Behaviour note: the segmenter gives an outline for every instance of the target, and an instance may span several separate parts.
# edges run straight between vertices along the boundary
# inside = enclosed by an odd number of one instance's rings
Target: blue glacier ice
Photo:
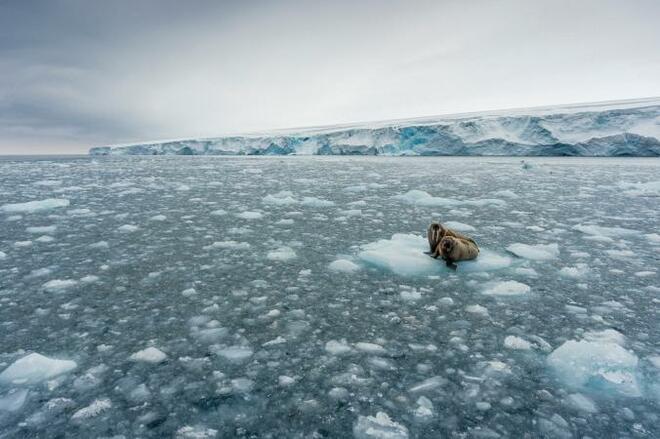
[[[501,156],[660,156],[660,97],[639,100],[617,101],[602,103],[449,115],[425,118],[312,128],[256,134],[227,136],[212,138],[172,140],[90,148],[91,155],[330,155]]]

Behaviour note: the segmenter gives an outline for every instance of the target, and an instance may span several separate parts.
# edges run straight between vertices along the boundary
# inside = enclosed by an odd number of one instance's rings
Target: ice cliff
[[[660,97],[637,100],[463,114],[393,121],[282,131],[261,134],[239,135],[200,139],[188,139],[90,148],[91,155],[380,155],[408,155],[437,156],[441,155],[482,156],[660,156]]]

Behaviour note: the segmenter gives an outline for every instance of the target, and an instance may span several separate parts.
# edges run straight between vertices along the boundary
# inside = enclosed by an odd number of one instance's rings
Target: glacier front
[[[237,135],[198,139],[187,139],[94,147],[89,150],[91,155],[355,155],[482,156],[660,156],[660,97],[634,100],[525,109],[470,113],[403,120],[313,128],[244,135]]]

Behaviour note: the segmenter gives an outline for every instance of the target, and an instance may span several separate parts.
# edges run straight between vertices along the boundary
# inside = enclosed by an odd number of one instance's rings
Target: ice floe
[[[353,428],[353,434],[356,439],[407,439],[409,435],[408,429],[404,426],[390,419],[389,415],[384,412],[377,412],[376,416],[359,416]]]
[[[154,364],[163,362],[167,358],[166,354],[157,348],[153,347],[149,347],[139,351],[132,354],[129,358],[130,360],[138,362],[154,363]]]
[[[557,258],[560,253],[558,243],[530,245],[518,243],[507,246],[507,250],[520,257],[533,260],[544,261]]]
[[[35,384],[66,373],[76,369],[77,365],[75,361],[53,359],[37,353],[32,353],[23,357],[16,361],[4,370],[0,375],[0,383],[13,384]]]
[[[0,211],[7,213],[33,213],[51,210],[54,209],[69,206],[70,202],[68,199],[49,198],[49,199],[31,201],[22,203],[5,204],[0,207]]]

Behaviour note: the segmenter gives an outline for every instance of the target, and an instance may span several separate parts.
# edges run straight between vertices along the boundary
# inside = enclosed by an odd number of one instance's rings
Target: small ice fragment
[[[532,346],[529,342],[517,336],[510,335],[504,338],[504,346],[509,349],[518,350],[530,350]]]
[[[33,384],[38,383],[68,372],[74,370],[77,366],[76,362],[68,360],[62,360],[52,359],[37,353],[32,353],[16,361],[0,374],[0,383],[15,384]]]
[[[60,199],[51,198],[43,200],[32,201],[21,203],[5,204],[0,207],[0,211],[7,213],[31,213],[44,211],[62,207],[67,207],[71,202],[67,199]]]
[[[216,353],[222,357],[230,361],[236,362],[240,362],[246,360],[253,355],[252,349],[246,346],[240,346],[232,346],[225,348],[217,350]]]
[[[266,256],[268,260],[281,261],[283,262],[291,260],[296,258],[297,256],[295,252],[292,248],[284,246],[272,251],[269,251]]]
[[[160,214],[158,215],[153,216],[149,219],[152,221],[157,221],[159,222],[164,221],[168,218],[164,215]]]
[[[434,376],[424,380],[415,385],[408,390],[412,393],[421,392],[432,390],[445,385],[448,381],[444,378],[440,376]]]
[[[150,347],[134,353],[128,358],[133,361],[152,363],[159,363],[163,361],[167,358],[167,355],[158,349],[154,347]]]
[[[0,412],[14,412],[19,410],[24,404],[27,398],[28,394],[28,389],[14,389],[11,390],[3,396],[0,396]]]
[[[117,229],[119,232],[126,233],[131,233],[136,231],[140,228],[138,226],[129,224],[126,224],[121,226]]]
[[[103,399],[98,399],[94,401],[88,406],[77,411],[72,415],[72,420],[81,420],[90,418],[95,417],[99,415],[113,406],[110,400],[106,398]]]
[[[333,271],[341,272],[350,273],[354,272],[360,269],[361,267],[351,261],[346,259],[339,259],[329,264],[329,269]]]
[[[254,220],[263,218],[263,214],[259,212],[249,211],[244,211],[237,215],[237,217],[244,219],[250,220]]]
[[[46,282],[42,287],[45,291],[50,292],[60,292],[73,287],[77,285],[78,282],[76,280],[68,279],[61,280],[59,279],[53,279],[53,280]]]
[[[522,295],[528,293],[531,289],[528,285],[512,280],[510,281],[505,281],[488,283],[483,291],[483,294],[495,296],[505,296]]]
[[[211,439],[217,437],[218,431],[214,429],[203,427],[205,426],[183,426],[176,431],[175,439]]]
[[[488,310],[487,308],[477,304],[473,305],[469,305],[465,307],[465,310],[470,313],[484,316],[488,316]]]
[[[378,412],[375,417],[369,416],[359,416],[353,428],[353,434],[356,439],[408,439],[409,436],[408,429],[404,426],[395,422],[384,412]]]
[[[284,375],[280,375],[278,378],[278,384],[283,387],[288,386],[295,383],[297,379]]]
[[[523,258],[533,260],[543,261],[557,258],[559,255],[559,247],[557,243],[555,243],[544,245],[545,244],[529,245],[520,243],[516,243],[507,247],[507,250],[516,255]]]
[[[364,342],[359,342],[355,344],[355,348],[359,351],[364,353],[380,355],[385,354],[387,351],[380,345],[374,343]]]
[[[352,352],[352,348],[347,343],[334,340],[329,340],[325,346],[325,350],[332,355],[341,355],[346,354]]]

